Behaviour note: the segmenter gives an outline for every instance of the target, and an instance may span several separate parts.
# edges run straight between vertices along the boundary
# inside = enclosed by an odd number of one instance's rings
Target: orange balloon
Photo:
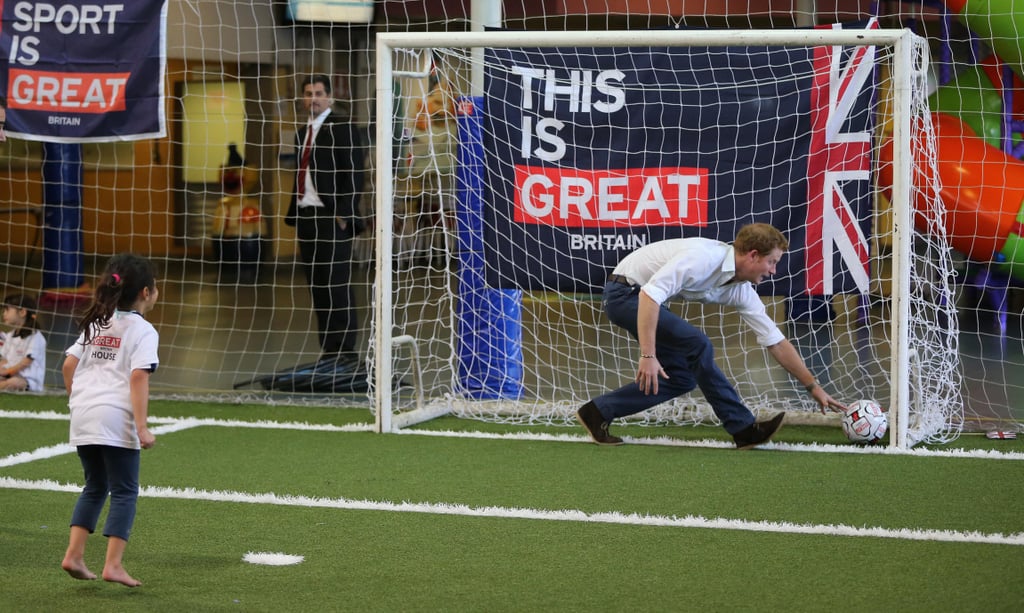
[[[989,145],[975,135],[965,123],[950,115],[935,113],[932,118],[936,134],[937,169],[941,187],[939,194],[946,206],[945,228],[954,248],[978,261],[990,261],[1003,247],[1024,201],[1024,163]],[[915,224],[920,231],[927,231],[926,219],[930,170],[919,157],[914,161],[915,183],[922,188],[915,196]],[[890,191],[892,182],[892,144],[890,138],[882,147],[879,158],[879,185]]]

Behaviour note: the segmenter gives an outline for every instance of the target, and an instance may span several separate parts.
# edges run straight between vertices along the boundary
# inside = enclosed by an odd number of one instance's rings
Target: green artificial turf
[[[765,531],[763,521],[815,526],[1017,534],[1024,533],[1022,459],[934,457],[642,445],[607,448],[581,442],[467,438],[204,425],[158,435],[156,448],[142,452],[142,484],[148,488],[167,488],[171,497],[142,496],[124,565],[145,584],[140,588],[72,580],[59,569],[76,492],[0,489],[0,611],[996,611],[1016,611],[1024,608],[1024,590],[1016,579],[1024,565],[1024,546]],[[153,401],[151,416],[343,425],[371,422],[367,411],[329,407],[274,407]],[[0,457],[67,442],[67,422],[0,418]],[[74,453],[0,467],[0,477],[34,482],[81,484],[81,468]],[[647,519],[698,517],[740,520],[750,530],[614,523],[634,515]],[[445,418],[423,425],[422,430],[540,431],[579,435],[579,428],[513,428]],[[717,428],[623,428],[628,435],[728,440]],[[785,428],[778,440],[793,443],[841,443],[833,428]],[[63,411],[60,397],[15,397],[0,404],[6,410]],[[255,566],[241,560],[250,551],[283,552],[306,557],[296,566]],[[192,487],[202,492],[239,493],[247,502],[191,500]],[[92,536],[86,560],[96,573],[101,569],[105,538]],[[962,437],[954,446],[993,448],[983,437]],[[502,508],[532,511],[531,518],[502,517]],[[272,505],[251,498],[269,492],[285,498]],[[319,498],[343,508],[299,506]],[[1000,451],[1021,451],[1017,441],[1001,441]],[[484,516],[451,514],[450,507],[469,509]],[[353,509],[350,501],[367,501],[371,508]],[[588,515],[558,515],[558,511],[579,511]]]

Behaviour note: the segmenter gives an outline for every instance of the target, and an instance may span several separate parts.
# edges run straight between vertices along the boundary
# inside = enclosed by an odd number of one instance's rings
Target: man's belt
[[[611,274],[608,278],[609,282],[615,283],[631,287],[635,287],[637,284],[632,281],[628,278],[624,276],[615,274]]]

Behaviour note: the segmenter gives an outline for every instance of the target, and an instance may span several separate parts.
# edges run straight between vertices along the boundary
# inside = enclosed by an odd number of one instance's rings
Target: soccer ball
[[[872,400],[859,400],[848,406],[842,418],[842,429],[847,438],[852,442],[862,444],[874,444],[878,442],[885,436],[888,424],[886,415],[878,403]]]

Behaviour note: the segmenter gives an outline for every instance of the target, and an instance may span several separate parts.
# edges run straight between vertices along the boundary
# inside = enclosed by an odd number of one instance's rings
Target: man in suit
[[[358,356],[356,341],[359,325],[351,284],[353,239],[364,229],[364,221],[359,216],[357,207],[363,189],[365,146],[360,132],[346,119],[334,112],[330,78],[325,75],[311,75],[302,82],[303,104],[308,113],[307,125],[297,135],[299,161],[294,192],[285,220],[286,224],[296,227],[297,237],[317,319],[323,358],[355,363]]]

